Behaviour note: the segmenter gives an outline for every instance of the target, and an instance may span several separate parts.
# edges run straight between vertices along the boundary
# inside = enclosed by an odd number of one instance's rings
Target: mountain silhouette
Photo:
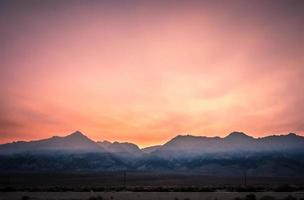
[[[73,133],[64,137],[54,136],[50,138],[35,141],[25,142],[24,141],[16,142],[0,145],[0,153],[19,153],[24,152],[41,153],[45,151],[58,151],[62,152],[66,151],[73,152],[104,152],[104,149],[97,144],[97,143],[90,139],[79,131]]]
[[[140,149],[145,153],[151,153],[155,151],[161,147],[163,145],[156,145],[147,147]]]
[[[304,151],[304,137],[297,135],[293,133],[286,135],[274,136],[270,136],[262,138],[254,138],[245,134],[241,132],[233,132],[223,138],[217,137],[194,136],[188,135],[180,135],[174,138],[160,147],[156,150],[152,152],[153,154],[164,157],[177,157],[182,156],[186,157],[214,153],[234,153],[257,152],[269,152],[298,151]]]
[[[213,153],[258,152],[266,152],[273,151],[277,152],[286,151],[299,151],[304,150],[304,137],[291,133],[287,135],[276,135],[259,138],[254,138],[242,132],[233,132],[222,138],[220,137],[210,137],[186,135],[178,135],[163,145],[158,145],[141,149],[136,144],[125,142],[113,142],[106,141],[100,142],[96,142],[92,140],[79,131],[76,131],[64,137],[54,136],[50,138],[39,140],[26,142],[22,141],[9,143],[0,145],[0,154],[11,153],[34,152],[54,151],[69,152],[104,152],[116,154],[124,154],[130,156],[138,156],[143,154],[151,154],[163,157],[186,156],[196,156]]]
[[[104,141],[102,142],[97,142],[98,146],[99,145],[107,151],[111,153],[124,154],[131,156],[140,156],[142,153],[141,149],[135,144],[126,142],[121,142],[123,143],[118,142],[114,142],[112,143],[108,141]]]
[[[226,136],[225,139],[236,140],[243,141],[255,139],[253,137],[249,136],[242,132],[235,132],[237,131],[233,132]]]
[[[252,175],[296,176],[303,173],[304,165],[303,159],[304,155],[304,137],[292,133],[285,135],[275,135],[258,138],[254,138],[241,132],[233,132],[224,137],[212,137],[185,135],[178,135],[162,145],[153,146],[141,149],[135,144],[124,142],[110,142],[108,141],[96,142],[92,140],[79,131],[77,131],[64,137],[55,136],[50,138],[39,140],[26,142],[22,141],[9,143],[0,145],[0,172],[14,171],[21,172],[28,171],[32,172],[59,171],[82,171],[86,172],[103,171],[139,170],[158,171],[185,170],[190,172],[195,171],[206,174],[233,175],[243,171],[246,167]]]

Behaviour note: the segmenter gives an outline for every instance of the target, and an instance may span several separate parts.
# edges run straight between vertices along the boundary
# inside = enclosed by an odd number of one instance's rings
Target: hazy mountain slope
[[[206,154],[217,153],[234,153],[257,152],[271,152],[294,151],[304,151],[304,137],[296,135],[292,133],[287,135],[272,136],[261,138],[256,139],[245,134],[241,132],[233,132],[227,136],[223,138],[217,137],[208,137],[185,135],[184,136],[180,135],[174,138],[153,152],[153,154],[158,156],[165,157],[175,157],[181,156],[185,157],[194,156],[198,156]]]
[[[151,153],[155,151],[161,147],[163,145],[157,145],[153,146],[147,147],[140,149],[145,153]]]
[[[59,151],[82,152],[104,152],[104,149],[87,137],[77,130],[76,132],[64,137],[55,136],[50,138],[41,140],[26,142],[16,142],[0,145],[0,153],[12,153],[33,152],[40,153],[44,151]]]
[[[287,135],[273,136],[258,138],[254,138],[241,132],[233,132],[224,138],[216,137],[209,137],[185,135],[179,135],[162,145],[145,148],[142,150],[135,144],[125,142],[121,143],[117,142],[112,143],[107,141],[99,142],[95,142],[84,135],[81,132],[77,131],[67,136],[63,137],[55,136],[51,138],[41,140],[26,142],[16,142],[0,145],[0,153],[13,153],[32,152],[55,151],[89,152],[107,152],[115,154],[124,154],[130,156],[139,156],[144,152],[158,156],[165,157],[186,156],[198,156],[213,153],[233,153],[256,152],[267,152],[272,151],[276,152],[289,151],[304,151],[304,137],[291,133]]]
[[[116,142],[112,143],[107,141],[99,142],[95,142],[77,131],[65,137],[54,137],[47,139],[28,142],[17,142],[0,145],[0,171],[79,171],[150,170],[159,171],[163,170],[192,171],[209,174],[218,175],[234,175],[246,169],[249,174],[256,175],[293,176],[303,172],[304,166],[304,137],[292,134],[259,138],[254,138],[240,132],[234,132],[223,138],[217,137],[206,137],[186,135],[185,136],[179,135],[162,145],[139,149],[137,145],[130,143],[122,143]]]
[[[124,154],[132,156],[138,156],[142,154],[142,152],[138,146],[132,143],[124,142],[123,143],[115,142],[112,143],[107,141],[102,141],[104,142],[98,142],[96,143],[107,151],[111,153],[120,154]]]
[[[296,150],[303,150],[304,148],[304,137],[297,135],[293,133],[289,133],[288,135],[277,135],[269,136],[262,138],[255,139],[257,140],[257,148],[262,151],[277,151]]]

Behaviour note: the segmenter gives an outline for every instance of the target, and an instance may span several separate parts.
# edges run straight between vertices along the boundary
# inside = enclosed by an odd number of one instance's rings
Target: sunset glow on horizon
[[[304,136],[304,25],[304,2],[299,0],[247,1],[189,1],[0,1],[0,143],[22,140],[33,140],[59,135],[64,136],[78,129],[94,140],[124,141],[133,142],[143,147],[163,143],[180,133],[210,136],[224,136],[233,131],[242,131],[255,137],[293,132]]]

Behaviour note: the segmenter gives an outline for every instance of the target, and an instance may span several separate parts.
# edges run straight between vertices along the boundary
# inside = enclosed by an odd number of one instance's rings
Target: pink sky
[[[304,68],[304,60],[303,1],[272,1],[133,1],[100,2],[90,1],[1,1],[0,6],[0,143],[18,140],[30,140],[49,137],[53,135],[65,135],[75,130],[80,130],[94,140],[126,141],[134,142],[141,146],[147,146],[164,142],[178,134],[187,133],[195,135],[224,136],[233,131],[240,130],[256,137],[267,135],[294,132],[304,135],[304,86],[303,82]]]

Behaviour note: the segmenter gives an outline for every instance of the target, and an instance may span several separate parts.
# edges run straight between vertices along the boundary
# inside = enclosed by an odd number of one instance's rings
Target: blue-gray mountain
[[[109,141],[97,142],[90,139],[80,132],[77,131],[65,137],[61,137],[55,136],[48,139],[26,142],[16,142],[0,145],[0,171],[96,171],[119,170],[179,170],[192,172],[194,171],[202,173],[218,175],[234,175],[245,169],[252,175],[274,175],[285,176],[296,175],[304,172],[304,137],[292,133],[285,135],[256,138],[251,137],[241,132],[234,132],[225,137],[206,137],[186,135],[179,135],[164,144],[141,149],[136,145],[131,143],[107,142]]]

